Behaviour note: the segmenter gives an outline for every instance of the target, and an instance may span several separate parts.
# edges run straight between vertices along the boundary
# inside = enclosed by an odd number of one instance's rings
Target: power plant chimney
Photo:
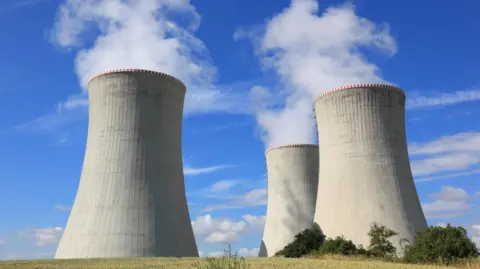
[[[63,235],[54,258],[95,258],[157,256],[182,256],[199,257],[187,206],[183,174],[182,155],[182,117],[186,87],[182,82],[169,75],[152,71],[133,69],[107,71],[91,78],[88,84],[89,92],[89,114],[88,135],[82,173],[76,197]]]
[[[328,237],[344,236],[356,244],[369,245],[369,229],[373,221],[384,225],[398,233],[397,237],[392,241],[401,255],[400,239],[404,238],[413,242],[417,233],[425,229],[427,224],[417,193],[413,179],[408,156],[405,127],[405,107],[406,95],[401,89],[390,85],[367,84],[347,86],[331,90],[320,95],[315,101],[315,110],[320,148],[320,168],[316,209],[314,220]]]
[[[266,151],[266,157],[268,184],[268,200],[265,226],[259,256],[262,257],[269,257],[273,256],[291,242],[293,241],[295,235],[308,228],[312,228],[317,191],[319,158],[318,145],[304,144],[295,144],[282,146],[271,148]]]

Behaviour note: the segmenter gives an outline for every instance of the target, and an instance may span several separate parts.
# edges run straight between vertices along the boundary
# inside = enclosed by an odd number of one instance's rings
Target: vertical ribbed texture
[[[400,234],[392,240],[401,256],[402,251],[398,240],[404,237],[412,242],[417,232],[421,231],[428,226],[418,198],[411,171],[408,155],[405,128],[405,95],[394,89],[376,87],[339,90],[325,95],[316,100],[315,107],[320,148],[320,168],[315,221],[328,237],[344,236],[356,244],[369,245],[368,231],[373,221],[383,224]]]
[[[294,236],[305,229],[312,227],[316,200],[318,177],[318,147],[313,145],[307,145],[301,146],[297,145],[290,147],[281,147],[270,150],[266,152],[267,173],[268,181],[268,200],[265,226],[259,256],[262,257],[271,257],[277,252],[281,250],[294,239]]]
[[[168,76],[144,72],[124,72],[105,73],[89,81],[89,122],[87,143],[82,173],[75,201],[63,235],[56,253],[56,258],[132,257],[139,256],[184,256],[197,257],[198,253],[187,207],[183,174],[181,140],[183,107],[185,88],[181,83]]]

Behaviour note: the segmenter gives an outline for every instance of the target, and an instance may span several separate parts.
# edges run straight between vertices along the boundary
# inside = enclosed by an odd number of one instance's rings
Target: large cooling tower
[[[198,256],[198,253],[187,207],[182,164],[182,121],[183,107],[186,88],[183,83],[169,75],[145,70],[111,70],[98,75],[89,80],[89,114],[88,135],[82,173],[75,201],[64,232],[56,253],[56,258],[131,257],[141,256]]]
[[[368,231],[373,221],[385,225],[400,234],[392,240],[401,255],[400,239],[405,238],[412,242],[417,232],[421,231],[428,226],[420,204],[412,176],[408,155],[405,128],[405,93],[399,88],[389,85],[368,84],[347,86],[329,91],[316,98],[315,110],[320,148],[320,168],[315,220],[327,237],[344,236],[357,244],[369,245]]]
[[[268,149],[266,152],[267,176],[268,180],[268,200],[265,226],[259,256],[264,257],[274,256],[277,252],[281,250],[288,244],[293,241],[295,235],[308,228],[312,228],[316,200],[318,177],[318,164],[319,160],[318,145],[302,144],[296,145],[287,145]]]

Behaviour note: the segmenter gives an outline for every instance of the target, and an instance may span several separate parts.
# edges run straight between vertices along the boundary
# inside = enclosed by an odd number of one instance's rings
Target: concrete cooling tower
[[[190,256],[199,257],[187,207],[183,174],[182,155],[182,121],[183,107],[186,88],[183,83],[169,75],[145,70],[111,70],[98,75],[89,80],[89,112],[88,135],[82,173],[75,201],[64,232],[56,253],[56,258],[73,258],[157,256]]]
[[[315,220],[327,237],[345,236],[356,244],[369,245],[368,231],[373,222],[385,225],[400,234],[392,240],[401,256],[402,253],[399,243],[401,237],[413,242],[416,234],[428,226],[414,184],[408,156],[405,127],[405,93],[399,88],[389,85],[368,84],[347,86],[329,91],[319,96],[315,102],[315,110],[320,148],[320,168]]]
[[[270,257],[275,255],[275,253],[281,250],[288,244],[293,241],[295,235],[308,228],[312,228],[316,200],[318,177],[318,168],[319,158],[318,145],[302,144],[296,145],[288,145],[272,148],[266,151],[266,157],[268,184],[268,200],[265,226],[259,256],[262,257]]]

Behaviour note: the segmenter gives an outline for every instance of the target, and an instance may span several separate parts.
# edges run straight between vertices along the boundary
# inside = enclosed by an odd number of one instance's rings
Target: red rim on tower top
[[[287,148],[304,147],[312,147],[318,148],[318,144],[287,144],[285,145],[275,146],[267,149],[265,152],[266,153],[272,150],[283,148]]]
[[[89,79],[87,83],[87,84],[95,78],[103,75],[117,73],[122,73],[126,72],[133,73],[146,73],[158,75],[167,77],[178,82],[184,86],[185,87],[186,87],[184,83],[179,79],[171,75],[161,72],[143,69],[109,69],[95,74],[91,77]]]
[[[353,84],[351,85],[347,85],[340,87],[334,88],[322,93],[315,98],[314,103],[315,103],[322,97],[331,93],[343,90],[359,88],[385,88],[394,90],[400,93],[405,96],[406,96],[405,92],[400,88],[399,87],[387,84]]]

